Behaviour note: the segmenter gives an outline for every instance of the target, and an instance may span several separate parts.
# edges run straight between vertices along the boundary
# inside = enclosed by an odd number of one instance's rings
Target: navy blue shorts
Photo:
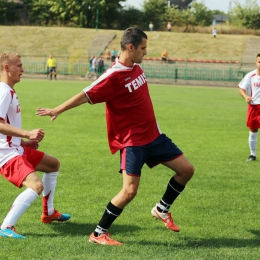
[[[49,70],[49,72],[56,72],[56,67],[50,67]]]
[[[120,174],[124,169],[128,175],[133,175],[140,176],[142,167],[145,163],[151,168],[163,162],[171,161],[171,160],[175,159],[183,154],[181,150],[164,134],[162,134],[152,142],[143,146],[134,146],[126,147],[120,150]]]

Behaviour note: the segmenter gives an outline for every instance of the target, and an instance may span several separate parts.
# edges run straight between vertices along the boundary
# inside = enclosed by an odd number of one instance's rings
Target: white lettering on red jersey
[[[15,91],[9,86],[1,81],[0,86],[0,118],[9,124],[17,128],[21,128],[21,112],[20,103],[17,95]],[[21,150],[21,137],[16,137],[8,136],[4,134],[0,133],[0,167],[6,163],[9,160],[15,156],[19,155]]]
[[[157,124],[151,100],[145,75],[139,64],[134,64],[133,67],[128,67],[120,63],[117,58],[115,62],[108,70],[89,86],[83,89],[91,104],[106,102],[106,116],[108,140],[111,152],[114,153],[124,147],[131,146],[141,146],[149,143],[156,139],[161,133],[158,124]]]
[[[257,75],[257,70],[253,70],[245,75],[245,76],[242,80],[238,85],[238,87],[245,90],[249,96],[253,98],[251,102],[251,104],[255,105],[260,104],[260,75]]]

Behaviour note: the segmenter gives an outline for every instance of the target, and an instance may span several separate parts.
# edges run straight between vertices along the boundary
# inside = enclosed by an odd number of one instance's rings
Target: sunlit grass
[[[52,225],[45,225],[40,222],[41,206],[41,199],[36,200],[30,208],[19,220],[16,227],[20,233],[29,236],[26,240],[1,239],[1,259],[57,259],[61,260],[78,259],[136,259],[140,260],[147,259],[258,259],[260,238],[259,219],[260,212],[259,201],[259,161],[247,164],[246,159],[249,154],[247,142],[248,132],[245,124],[246,104],[239,95],[236,88],[212,88],[154,85],[150,85],[150,91],[160,128],[180,147],[196,169],[194,177],[172,207],[171,212],[181,229],[181,233],[174,233],[166,229],[162,223],[151,219],[150,210],[161,197],[173,173],[162,165],[151,170],[144,166],[142,174],[140,187],[137,197],[126,208],[110,229],[113,237],[125,244],[121,247],[109,247],[93,245],[88,242],[88,237],[95,227],[101,216],[107,203],[121,189],[122,179],[118,172],[119,154],[111,155],[107,143],[104,104],[93,105],[86,104],[60,115],[53,123],[49,117],[37,117],[34,110],[39,106],[54,107],[82,90],[88,82],[24,80],[15,87],[22,105],[23,127],[27,129],[42,127],[46,134],[39,148],[59,158],[62,164],[55,196],[55,205],[57,209],[71,214],[72,218],[66,223],[56,223]],[[1,197],[0,221],[4,217],[15,198],[21,191],[0,177]]]

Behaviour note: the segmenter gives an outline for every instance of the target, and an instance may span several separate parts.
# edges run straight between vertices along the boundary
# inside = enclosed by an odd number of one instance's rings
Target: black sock
[[[96,228],[94,232],[94,235],[97,236],[103,233],[107,232],[107,231],[111,225],[120,214],[122,213],[123,209],[121,209],[115,206],[110,202],[109,202],[101,219]]]
[[[169,182],[167,186],[167,188],[161,200],[160,201],[159,206],[156,207],[159,212],[168,212],[170,207],[183,190],[184,190],[185,186],[180,184],[172,177]],[[161,204],[162,207],[160,207]]]

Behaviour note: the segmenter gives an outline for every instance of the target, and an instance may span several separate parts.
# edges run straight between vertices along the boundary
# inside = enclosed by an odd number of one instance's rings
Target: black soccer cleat
[[[247,160],[248,161],[256,161],[256,156],[250,155]]]

